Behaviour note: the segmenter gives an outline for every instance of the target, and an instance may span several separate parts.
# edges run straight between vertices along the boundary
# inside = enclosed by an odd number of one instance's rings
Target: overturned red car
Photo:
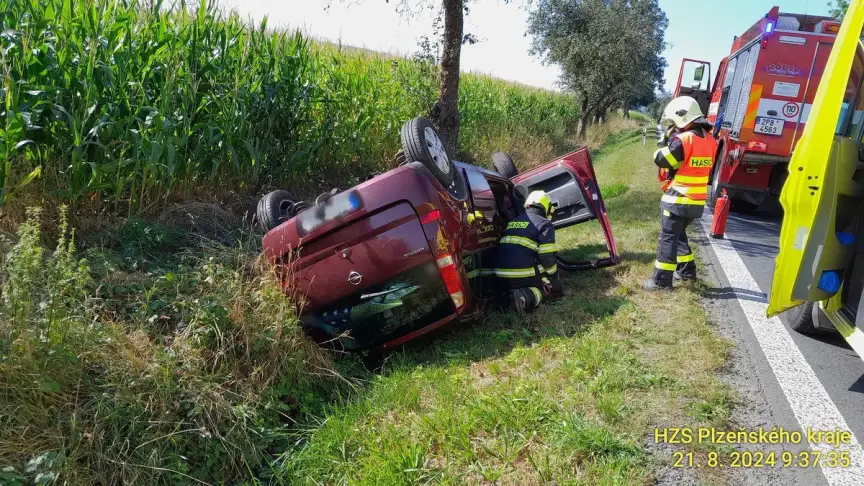
[[[342,192],[322,195],[314,204],[301,202],[289,191],[275,191],[260,199],[256,218],[268,232],[263,239],[264,254],[272,262],[286,292],[304,296],[301,317],[305,329],[317,340],[338,343],[346,349],[391,348],[460,320],[476,317],[499,292],[493,279],[485,271],[507,222],[522,212],[524,199],[532,190],[544,189],[558,206],[552,222],[558,229],[597,219],[603,230],[609,256],[595,261],[569,261],[559,253],[559,269],[567,270],[598,268],[617,264],[620,258],[587,148],[581,149],[519,175],[511,158],[502,152],[493,155],[493,171],[451,160],[430,121],[417,117],[404,125],[401,131],[404,161],[399,167]]]

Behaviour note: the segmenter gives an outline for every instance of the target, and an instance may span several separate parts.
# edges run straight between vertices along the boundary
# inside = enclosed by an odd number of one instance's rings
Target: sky
[[[299,28],[316,37],[354,46],[400,54],[410,54],[418,51],[418,41],[422,35],[431,35],[433,12],[423,11],[409,18],[397,14],[394,4],[396,0],[302,0],[221,0],[222,4],[256,21],[266,15],[270,27]],[[785,12],[827,15],[826,0],[725,0],[720,2],[677,0],[658,0],[669,21],[665,38],[669,45],[664,53],[668,63],[665,75],[666,87],[671,90],[677,80],[682,58],[686,57],[709,61],[714,69],[729,52],[734,36],[742,33],[777,4]],[[501,0],[472,0],[464,31],[479,37],[480,43],[462,46],[462,70],[490,74],[500,78],[540,87],[553,88],[560,72],[556,66],[544,66],[539,59],[529,54],[531,39],[525,35],[528,13],[519,0],[506,4]]]

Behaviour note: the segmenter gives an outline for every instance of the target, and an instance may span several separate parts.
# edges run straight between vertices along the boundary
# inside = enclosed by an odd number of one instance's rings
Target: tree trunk
[[[460,124],[460,118],[458,108],[458,99],[461,49],[463,37],[463,0],[443,0],[444,21],[443,45],[440,68],[439,98],[433,112],[433,121],[437,128],[444,144],[451,156],[456,156]]]
[[[588,97],[587,93],[583,92],[582,97],[580,122],[579,123],[579,137],[583,139],[585,138],[587,132],[587,128],[589,121],[591,118],[591,111],[588,107]]]

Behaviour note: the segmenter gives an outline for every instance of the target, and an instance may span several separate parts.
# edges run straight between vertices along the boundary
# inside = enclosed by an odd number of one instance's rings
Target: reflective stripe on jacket
[[[557,280],[557,249],[553,224],[533,208],[529,208],[526,212],[508,223],[496,251],[494,270],[495,275],[505,280],[510,288],[541,286],[543,279],[550,281]]]
[[[661,208],[683,217],[696,218],[701,216],[707,197],[707,185],[714,163],[717,147],[716,141],[706,128],[700,127],[675,135],[668,146],[660,149],[655,155],[655,163],[662,168],[668,167],[673,175],[661,185],[664,193],[661,199]]]

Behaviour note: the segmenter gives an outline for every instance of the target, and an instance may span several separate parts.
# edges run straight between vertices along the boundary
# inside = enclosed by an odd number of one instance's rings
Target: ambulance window
[[[864,63],[859,53],[855,58],[845,92],[840,116],[838,122],[837,134],[845,137],[859,139],[862,126],[864,126],[864,97],[861,93],[864,69]]]

